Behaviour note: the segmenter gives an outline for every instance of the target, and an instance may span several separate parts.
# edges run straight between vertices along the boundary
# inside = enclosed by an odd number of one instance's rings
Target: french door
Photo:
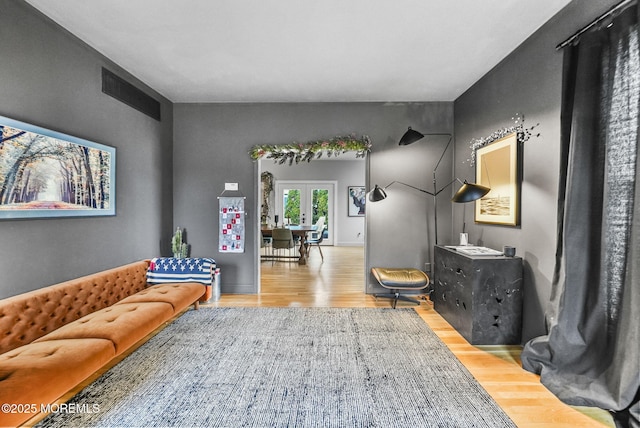
[[[278,224],[315,224],[321,216],[325,218],[325,228],[323,244],[333,245],[335,232],[334,211],[335,203],[334,199],[335,191],[335,182],[329,181],[294,181],[278,180],[275,185],[276,196],[275,213],[278,217]]]

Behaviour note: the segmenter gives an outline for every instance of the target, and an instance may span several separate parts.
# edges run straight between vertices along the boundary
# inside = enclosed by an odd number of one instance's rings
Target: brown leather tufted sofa
[[[0,426],[13,426],[20,425],[40,412],[42,406],[52,403],[165,322],[171,319],[192,304],[197,308],[197,302],[204,295],[205,287],[197,283],[181,283],[147,286],[146,273],[149,264],[148,259],[8,298],[0,301],[0,405],[4,405],[0,411]]]

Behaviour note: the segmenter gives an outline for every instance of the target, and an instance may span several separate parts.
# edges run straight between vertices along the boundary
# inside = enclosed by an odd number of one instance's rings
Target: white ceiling
[[[173,102],[357,102],[380,101],[453,101],[571,0],[560,0],[273,0],[25,0],[29,3]]]

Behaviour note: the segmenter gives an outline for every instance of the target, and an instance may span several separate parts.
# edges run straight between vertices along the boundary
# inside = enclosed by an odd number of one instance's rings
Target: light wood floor
[[[429,301],[424,301],[420,306],[415,306],[416,311],[435,332],[519,427],[614,427],[608,413],[598,409],[570,407],[562,403],[539,382],[539,377],[522,369],[520,365],[520,346],[471,346],[435,311]],[[390,307],[388,299],[377,299],[364,293],[364,249],[360,247],[323,247],[324,259],[322,263],[318,249],[312,248],[308,266],[300,266],[294,262],[261,262],[261,293],[257,295],[223,295],[219,301],[209,305],[221,307],[236,306],[309,307]],[[412,304],[399,302],[398,306],[413,306]]]

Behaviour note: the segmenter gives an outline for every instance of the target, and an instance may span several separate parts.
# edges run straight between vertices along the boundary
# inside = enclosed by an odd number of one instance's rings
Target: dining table
[[[290,230],[294,236],[298,236],[300,241],[298,261],[299,265],[307,265],[307,248],[305,244],[307,240],[309,233],[317,230],[317,226],[313,225],[289,225],[284,227]],[[262,226],[261,229],[263,237],[271,237],[273,228],[272,227]]]

